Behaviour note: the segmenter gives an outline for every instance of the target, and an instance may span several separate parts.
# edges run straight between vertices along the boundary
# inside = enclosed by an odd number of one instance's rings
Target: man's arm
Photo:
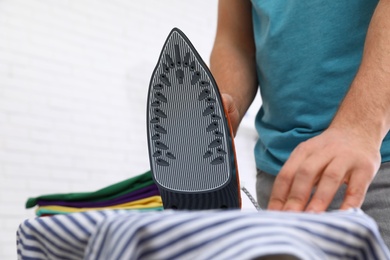
[[[321,134],[299,145],[293,152],[276,179],[270,201],[269,209],[278,210],[310,211],[319,212],[327,209],[340,185],[345,182],[348,186],[341,209],[361,206],[368,188],[380,165],[380,155],[379,150],[383,139],[390,128],[390,20],[388,15],[390,11],[390,0],[381,0],[374,13],[367,33],[363,57],[359,70],[349,90],[328,129]],[[312,188],[316,186],[316,190],[311,200],[309,201]]]
[[[218,11],[218,24],[216,37],[210,61],[212,73],[216,80],[220,91],[222,95],[225,106],[228,110],[234,133],[236,133],[239,123],[252,102],[255,96],[257,89],[257,81],[255,59],[255,47],[253,37],[251,5],[250,0],[223,0],[219,2]]]

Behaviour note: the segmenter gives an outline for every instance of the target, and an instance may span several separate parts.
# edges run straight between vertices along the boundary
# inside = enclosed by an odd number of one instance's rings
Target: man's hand
[[[361,206],[364,200],[366,192],[380,165],[380,156],[379,149],[368,142],[364,137],[343,130],[330,128],[318,136],[300,144],[293,152],[281,170],[276,179],[273,188],[268,209],[272,210],[322,212],[326,210],[332,201],[337,191],[343,183],[347,183],[347,190],[342,204],[340,209],[347,209]],[[310,199],[313,188],[316,188],[311,199]]]
[[[236,135],[240,120],[240,117],[239,112],[234,102],[232,97],[228,94],[221,94],[224,107],[225,110],[228,115],[232,129],[234,135]]]

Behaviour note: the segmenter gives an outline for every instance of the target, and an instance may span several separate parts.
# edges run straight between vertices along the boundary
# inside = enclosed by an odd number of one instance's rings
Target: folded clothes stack
[[[150,170],[148,172],[106,187],[93,192],[71,193],[63,194],[54,194],[44,195],[28,199],[26,203],[26,208],[31,208],[37,205],[36,216],[50,216],[60,214],[65,214],[77,212],[82,212],[94,210],[113,209],[138,210],[144,211],[153,210],[163,210],[162,201],[157,187],[153,181]]]

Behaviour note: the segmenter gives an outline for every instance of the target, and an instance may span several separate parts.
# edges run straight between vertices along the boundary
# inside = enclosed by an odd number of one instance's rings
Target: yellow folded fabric
[[[42,210],[42,209],[46,210],[57,211],[73,213],[76,212],[81,212],[94,210],[113,209],[143,209],[161,207],[162,205],[162,201],[160,196],[152,196],[150,197],[130,202],[107,207],[89,208],[79,208],[51,205],[53,206],[46,206],[38,207],[36,211]]]

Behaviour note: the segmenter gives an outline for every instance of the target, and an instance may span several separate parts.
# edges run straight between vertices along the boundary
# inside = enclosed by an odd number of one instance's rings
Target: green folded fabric
[[[151,172],[149,171],[142,174],[120,182],[111,185],[96,191],[92,192],[68,193],[51,194],[45,195],[40,196],[28,199],[25,206],[27,208],[31,208],[37,205],[38,200],[46,200],[79,201],[91,201],[89,202],[102,201],[112,199],[136,190],[145,187],[154,183],[152,177]]]

